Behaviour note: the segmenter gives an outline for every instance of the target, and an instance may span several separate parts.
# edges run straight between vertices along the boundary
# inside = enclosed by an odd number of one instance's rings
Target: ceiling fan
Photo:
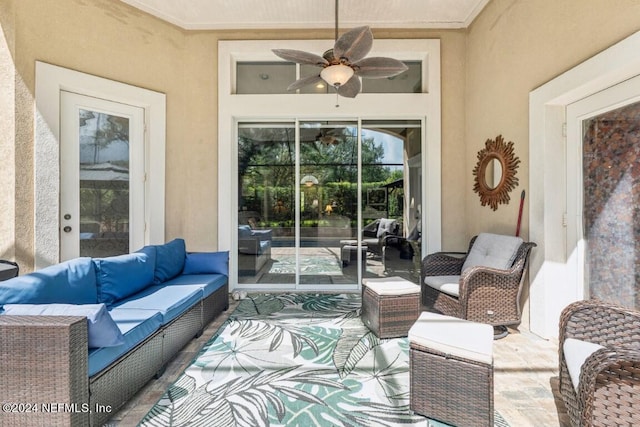
[[[315,84],[323,80],[328,84],[336,89],[337,94],[344,97],[353,98],[361,91],[361,83],[360,78],[384,78],[396,76],[409,68],[400,61],[392,58],[380,57],[365,58],[373,46],[373,34],[368,26],[357,27],[345,33],[338,39],[338,0],[335,0],[335,45],[321,56],[304,51],[289,49],[273,49],[274,54],[281,58],[295,63],[311,65],[322,68],[319,74],[299,79],[290,85],[287,90],[292,91],[311,84]]]

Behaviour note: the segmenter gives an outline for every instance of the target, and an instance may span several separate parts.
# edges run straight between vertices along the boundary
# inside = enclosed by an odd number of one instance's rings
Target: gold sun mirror
[[[479,194],[482,206],[489,205],[493,210],[497,210],[499,204],[508,204],[510,198],[509,194],[518,184],[518,179],[515,175],[521,161],[514,155],[513,148],[514,143],[510,141],[506,143],[501,135],[498,135],[495,140],[489,139],[485,142],[485,148],[479,151],[477,155],[478,161],[473,171],[474,179],[474,191]]]

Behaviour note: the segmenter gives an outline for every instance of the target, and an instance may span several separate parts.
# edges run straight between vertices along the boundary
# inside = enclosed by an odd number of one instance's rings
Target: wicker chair
[[[567,410],[572,426],[640,426],[640,347],[640,311],[636,311],[595,300],[587,300],[571,304],[564,309],[561,316],[559,328],[559,367],[560,393]],[[574,382],[579,372],[579,383],[575,388],[570,375],[571,360],[576,358],[570,352],[576,348],[567,345],[569,339],[578,340],[578,347],[584,347],[585,342],[602,346],[589,355],[583,353],[578,360],[584,359],[580,371],[574,371]]]
[[[521,310],[520,297],[529,256],[531,249],[537,245],[531,242],[522,242],[516,250],[510,267],[504,269],[482,266],[476,266],[463,270],[463,266],[478,236],[471,239],[468,252],[440,252],[428,255],[422,260],[421,271],[422,301],[425,306],[437,310],[443,314],[494,326],[497,339],[507,334],[506,326],[517,325],[521,322]],[[441,276],[436,279],[442,279],[439,286],[433,287],[427,284],[437,278],[432,276]]]

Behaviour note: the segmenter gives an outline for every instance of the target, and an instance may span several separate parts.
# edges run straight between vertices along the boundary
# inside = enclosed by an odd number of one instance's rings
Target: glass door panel
[[[312,286],[329,288],[333,285],[349,285],[358,288],[361,277],[381,277],[385,275],[399,275],[416,281],[419,275],[422,192],[421,179],[422,121],[336,121],[311,120],[295,123],[242,123],[238,125],[238,280],[240,284],[291,285],[304,289]]]
[[[357,122],[310,121],[300,123],[300,263],[299,268],[301,284],[358,284],[358,279],[357,232],[358,206],[357,195],[358,151]],[[355,247],[353,254],[349,251],[354,243]]]
[[[421,132],[421,122],[417,120],[377,120],[362,122],[362,194],[362,241],[368,250],[366,277],[381,277],[385,275],[401,276],[413,281],[417,280],[419,276],[421,229],[420,217],[422,193],[420,178],[422,137]]]
[[[640,215],[637,208],[640,204],[640,169],[638,161],[640,157],[640,103],[634,103],[624,107],[609,111],[583,121],[583,222],[585,242],[585,281],[588,285],[589,296],[616,303],[631,308],[640,308],[640,279]]]
[[[295,243],[296,193],[298,187],[296,183],[296,164],[295,123],[243,123],[238,126],[238,283],[296,284],[296,247]]]

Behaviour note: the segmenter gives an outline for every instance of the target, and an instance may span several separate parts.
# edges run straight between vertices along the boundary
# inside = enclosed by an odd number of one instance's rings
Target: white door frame
[[[145,160],[147,178],[145,184],[145,243],[164,243],[165,181],[166,98],[164,94],[53,65],[36,61],[36,103],[34,123],[35,129],[34,177],[35,195],[35,270],[60,262],[59,222],[60,214],[59,203],[60,181],[60,94],[62,90],[139,107],[145,110]]]
[[[281,40],[219,41],[218,46],[218,124],[219,128],[218,161],[219,183],[237,182],[237,144],[236,125],[238,121],[301,120],[322,118],[329,120],[405,119],[422,120],[422,161],[423,179],[422,194],[423,254],[441,250],[441,120],[440,41],[435,39],[399,40],[376,40],[370,56],[389,56],[401,60],[422,60],[422,93],[402,93],[384,94],[362,93],[353,99],[340,98],[340,108],[335,107],[335,94],[311,94],[235,95],[235,62],[253,60],[278,61],[270,50],[275,47],[321,52],[334,43],[330,40]],[[233,225],[237,224],[237,185],[221,185],[218,194],[218,249],[229,250],[231,254],[237,253],[237,242]],[[230,289],[238,288],[237,273],[237,257],[230,256]]]
[[[568,105],[640,74],[640,31],[625,39],[531,92],[529,102],[529,151],[530,167],[529,184],[530,188],[529,217],[530,240],[538,244],[532,251],[529,270],[530,276],[530,330],[543,337],[552,338],[557,337],[559,317],[563,308],[577,299],[577,289],[582,286],[576,276],[578,255],[575,244],[568,240],[567,167],[565,128],[566,109]]]

